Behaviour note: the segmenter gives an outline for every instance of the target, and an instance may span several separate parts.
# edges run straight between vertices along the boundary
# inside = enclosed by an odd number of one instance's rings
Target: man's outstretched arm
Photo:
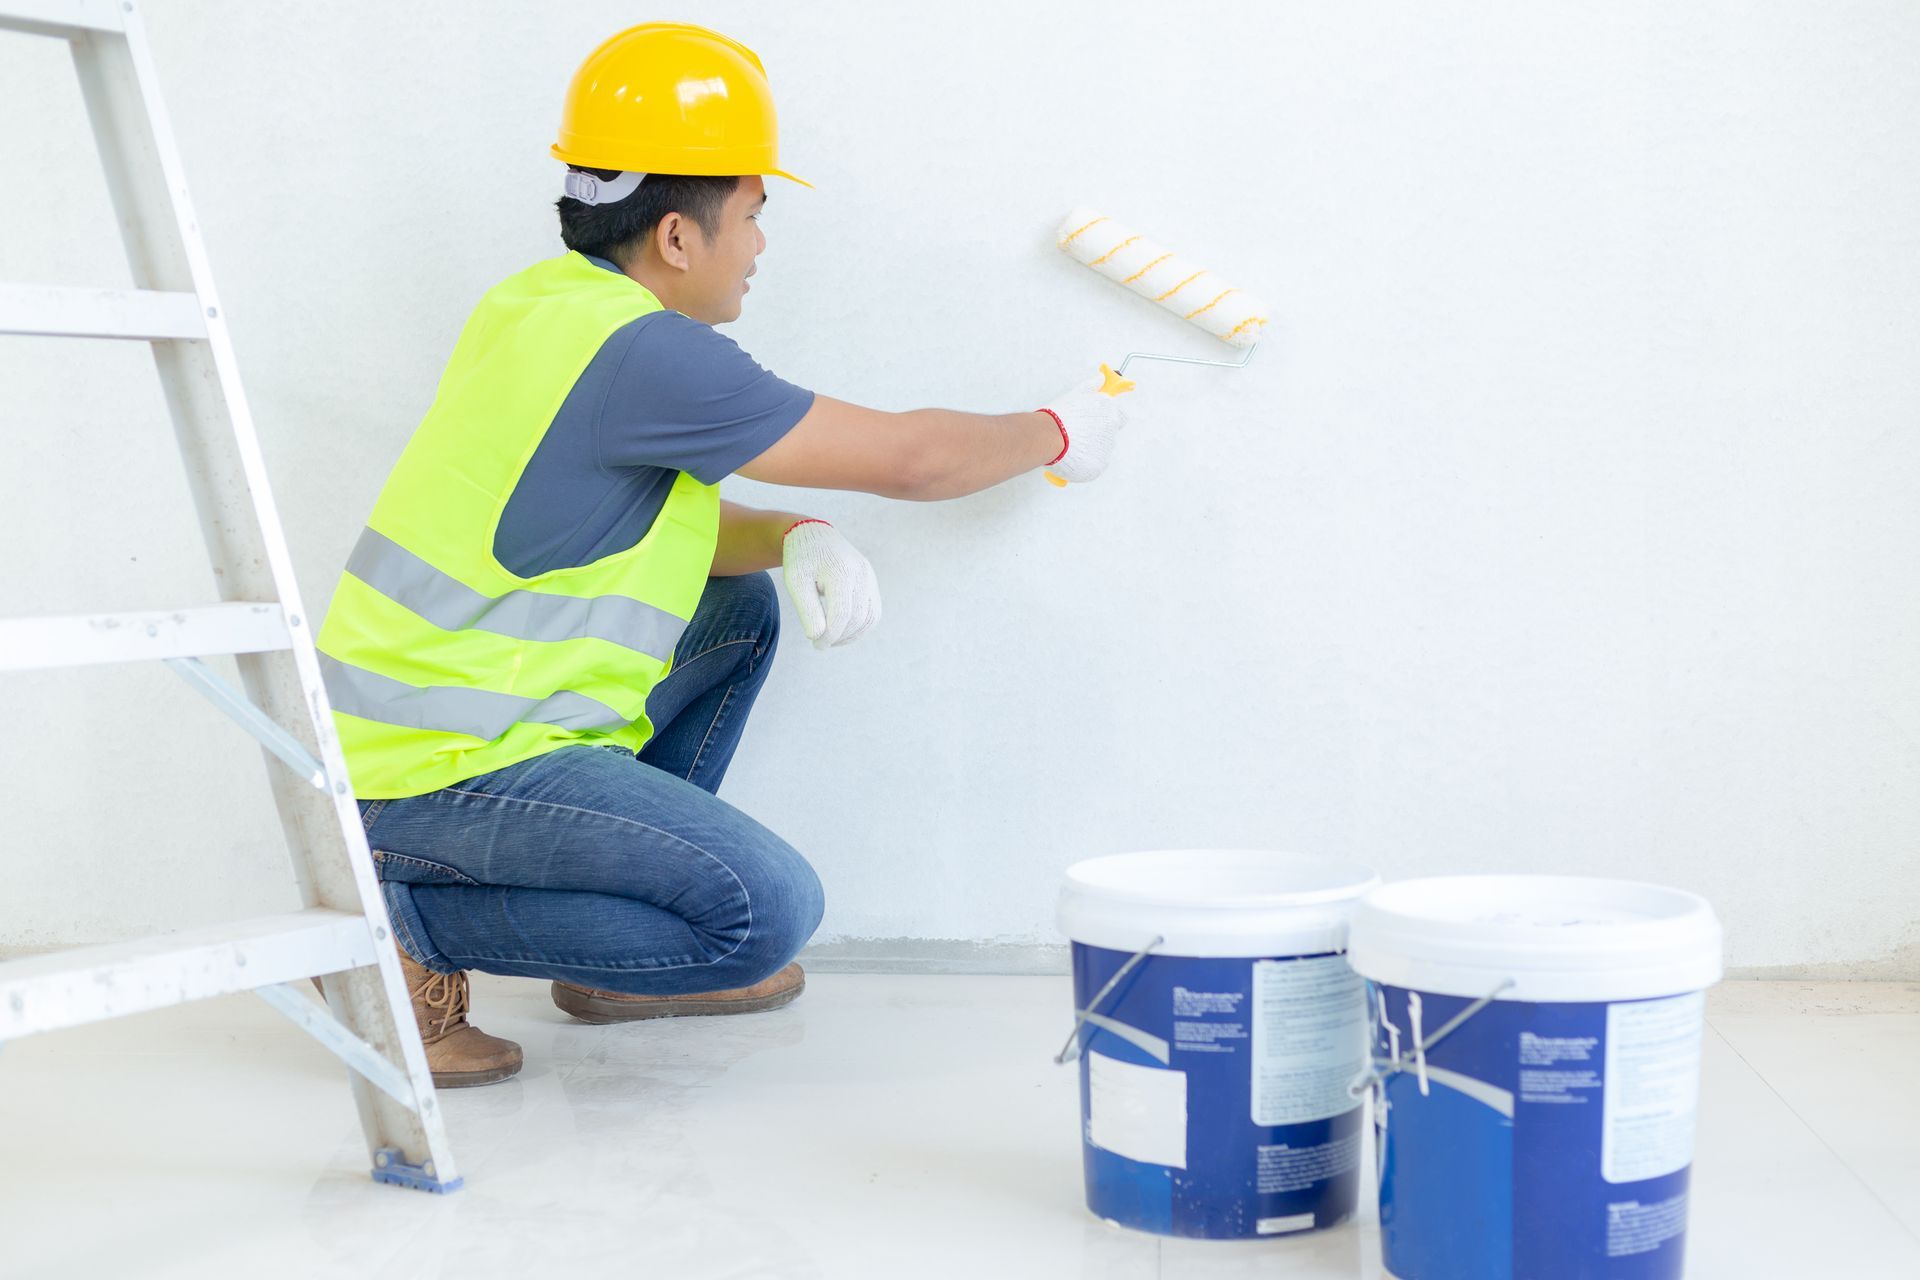
[[[796,427],[738,472],[756,481],[793,486],[855,490],[898,499],[930,501],[964,496],[1052,463],[1069,479],[1092,479],[1104,469],[1122,418],[1113,399],[1079,387],[1057,398],[1047,410],[987,416],[940,408],[887,413],[820,395]]]

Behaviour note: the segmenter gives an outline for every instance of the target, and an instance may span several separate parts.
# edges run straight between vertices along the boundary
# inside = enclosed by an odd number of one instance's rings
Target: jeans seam
[[[710,960],[690,960],[685,962],[665,965],[612,965],[542,954],[536,955],[489,953],[484,956],[475,956],[476,959],[551,966],[611,973],[658,973],[693,967],[712,967],[729,958],[732,953]]]
[[[405,945],[400,946],[402,951],[410,960],[416,956],[427,957],[431,954],[427,949],[421,947],[407,926],[404,912],[397,912],[389,905],[387,914],[395,928],[396,936],[403,936]],[[426,967],[425,959],[418,959],[414,962]]]
[[[721,723],[735,688],[730,685],[723,695],[708,729],[695,753],[685,780],[691,782],[695,773],[703,761],[714,734]]]
[[[721,642],[711,646],[677,664],[668,673],[669,677],[683,671],[703,658],[726,648],[743,644],[752,645],[756,643],[757,636],[749,636]]]
[[[387,799],[379,799],[371,802],[362,815],[363,823],[363,831],[370,832],[373,825],[389,802]]]
[[[494,801],[503,801],[556,810],[580,813],[637,827],[678,843],[707,858],[731,877],[741,891],[747,910],[747,928],[742,938],[727,952],[709,963],[717,963],[734,955],[752,934],[754,915],[750,892],[733,868],[704,848],[675,834],[634,819],[602,811],[509,795],[497,795],[463,790],[457,787],[447,787],[445,792]]]
[[[382,860],[388,862],[403,862],[443,872],[457,878],[459,887],[486,887],[483,883],[448,865],[383,849],[379,851]]]

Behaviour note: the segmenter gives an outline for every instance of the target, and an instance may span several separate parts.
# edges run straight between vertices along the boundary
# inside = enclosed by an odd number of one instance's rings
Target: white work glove
[[[881,602],[876,575],[869,561],[842,535],[825,521],[805,520],[790,527],[783,538],[783,577],[805,634],[819,650],[851,643],[881,619]]]
[[[1115,377],[1096,377],[1076,386],[1047,402],[1041,409],[1053,416],[1066,438],[1066,451],[1047,468],[1067,482],[1083,482],[1095,479],[1105,471],[1126,418],[1118,396],[1106,394],[1100,389],[1105,386],[1128,390],[1133,384]]]

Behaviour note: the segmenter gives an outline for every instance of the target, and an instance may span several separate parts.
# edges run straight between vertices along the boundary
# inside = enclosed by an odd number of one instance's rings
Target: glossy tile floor
[[[1049,1060],[1068,1029],[1066,979],[815,975],[799,1003],[769,1014],[596,1028],[565,1020],[537,982],[481,976],[475,982],[476,1022],[524,1043],[529,1066],[511,1083],[441,1095],[467,1188],[445,1199],[371,1183],[342,1067],[255,998],[230,998],[10,1045],[0,1055],[0,1277],[397,1277],[918,1278],[1383,1277],[1372,1219],[1316,1236],[1258,1243],[1160,1241],[1098,1223],[1081,1206],[1075,1077]],[[1717,989],[1710,1004],[1690,1243],[1691,1278],[1915,1279],[1920,1263],[1920,985],[1743,983]]]

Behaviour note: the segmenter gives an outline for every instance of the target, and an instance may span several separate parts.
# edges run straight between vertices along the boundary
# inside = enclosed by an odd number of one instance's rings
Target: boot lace
[[[449,974],[430,970],[424,980],[410,994],[412,999],[422,1010],[440,1016],[429,1020],[432,1038],[440,1038],[464,1023],[470,1002],[468,976],[464,970]]]

